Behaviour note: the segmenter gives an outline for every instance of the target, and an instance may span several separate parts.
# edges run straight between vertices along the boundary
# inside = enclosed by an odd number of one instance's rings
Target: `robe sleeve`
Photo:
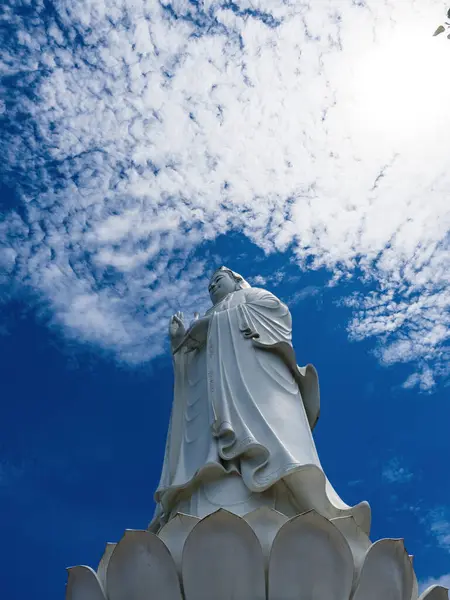
[[[246,302],[239,306],[240,323],[239,327],[244,336],[252,339],[253,345],[257,348],[278,354],[283,360],[290,370],[299,387],[305,409],[311,429],[316,425],[320,412],[320,395],[317,371],[313,365],[309,364],[302,368],[297,365],[294,349],[292,345],[292,319],[288,307],[274,295],[266,290],[251,287],[246,293]]]
[[[155,493],[154,498],[156,505],[154,516],[149,526],[149,530],[155,532],[166,522],[168,517],[165,506],[168,502],[164,502],[164,497],[165,491],[171,488],[174,475],[179,456],[182,436],[182,417],[184,414],[184,390],[186,383],[186,365],[188,358],[184,348],[173,356],[174,382],[174,398],[169,422],[162,470],[159,484]]]

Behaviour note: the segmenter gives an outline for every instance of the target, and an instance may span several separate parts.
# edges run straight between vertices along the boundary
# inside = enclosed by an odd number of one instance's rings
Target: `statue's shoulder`
[[[283,301],[270,291],[262,288],[251,288],[245,291],[248,293],[245,300],[246,303],[263,309],[267,309],[281,311],[281,315],[289,314],[289,308]]]
[[[252,287],[241,290],[245,292],[245,297],[248,298],[253,298],[262,296],[268,292],[262,288]]]
[[[259,299],[270,299],[279,300],[272,292],[262,288],[252,287],[245,290],[246,294],[245,295],[247,301]]]

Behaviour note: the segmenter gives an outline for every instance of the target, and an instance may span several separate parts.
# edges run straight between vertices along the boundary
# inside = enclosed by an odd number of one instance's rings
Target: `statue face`
[[[208,289],[212,303],[216,304],[222,300],[225,296],[232,292],[236,291],[236,283],[232,276],[228,273],[223,271],[219,271],[215,273],[210,282]]]

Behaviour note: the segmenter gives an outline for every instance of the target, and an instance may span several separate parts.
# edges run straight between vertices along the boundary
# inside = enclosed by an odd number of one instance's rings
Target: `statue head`
[[[214,272],[211,278],[208,289],[212,303],[216,304],[228,295],[228,294],[238,290],[251,287],[243,277],[237,273],[226,267],[222,266]]]

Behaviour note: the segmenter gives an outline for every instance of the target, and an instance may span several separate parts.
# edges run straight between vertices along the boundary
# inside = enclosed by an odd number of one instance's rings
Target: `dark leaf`
[[[447,12],[447,18],[449,18],[450,20],[450,8]]]
[[[444,32],[445,30],[444,26],[440,25],[436,30],[433,35],[434,36],[436,36]]]

